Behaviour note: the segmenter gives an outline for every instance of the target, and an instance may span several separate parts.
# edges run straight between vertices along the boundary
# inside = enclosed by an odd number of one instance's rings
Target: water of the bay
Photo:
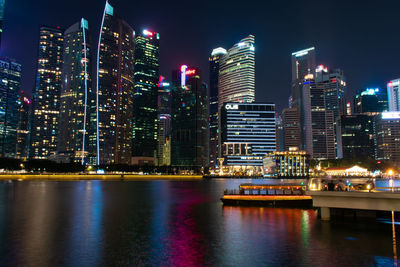
[[[393,266],[392,226],[388,221],[338,220],[322,223],[317,217],[317,211],[310,209],[295,209],[256,207],[233,207],[223,206],[219,199],[225,188],[236,189],[240,183],[251,182],[251,180],[234,180],[216,179],[199,181],[86,181],[64,182],[46,181],[0,182],[0,266],[214,266]]]

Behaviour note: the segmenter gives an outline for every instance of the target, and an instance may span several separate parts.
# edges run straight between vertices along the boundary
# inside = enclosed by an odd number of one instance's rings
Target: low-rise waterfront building
[[[290,148],[289,151],[279,151],[273,152],[268,155],[264,161],[264,167],[267,169],[265,174],[271,173],[271,171],[274,172],[275,176],[281,177],[294,178],[301,178],[309,176],[309,162],[310,156],[304,151],[299,151],[298,148]],[[269,167],[271,163],[274,164],[272,168]]]
[[[367,176],[371,173],[365,168],[363,168],[359,166],[356,165],[352,167],[333,167],[325,169],[325,173],[329,176]]]

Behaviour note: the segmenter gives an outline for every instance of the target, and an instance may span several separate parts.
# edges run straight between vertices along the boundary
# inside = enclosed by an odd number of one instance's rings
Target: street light
[[[393,193],[394,189],[393,175],[393,171],[391,168],[389,171],[388,169],[388,174],[390,179],[389,182],[389,187],[391,187],[391,190]]]

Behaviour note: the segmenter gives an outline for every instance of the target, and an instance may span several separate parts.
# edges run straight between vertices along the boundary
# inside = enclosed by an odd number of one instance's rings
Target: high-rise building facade
[[[15,61],[7,58],[0,58],[0,157],[5,157],[14,158],[16,155],[17,134],[18,122],[18,101],[21,84],[21,65]]]
[[[17,135],[16,158],[21,159],[27,159],[29,155],[28,156],[29,143],[30,121],[32,109],[32,102],[28,95],[22,91],[21,91],[19,95],[18,108],[18,120]]]
[[[292,78],[291,107],[299,107],[301,112],[301,105],[303,82],[306,75],[314,74],[316,67],[315,48],[311,47],[303,50],[292,53],[291,59],[292,65]]]
[[[209,103],[207,86],[202,81],[200,69],[182,65],[180,69],[173,72],[173,82],[171,106],[171,121],[172,134],[171,145],[171,165],[178,167],[191,168],[201,171],[202,168],[207,168],[209,161],[208,107]]]
[[[219,110],[225,102],[232,102],[251,103],[255,101],[255,38],[253,35],[249,35],[236,44],[226,52],[228,53],[224,55],[219,59],[218,102]]]
[[[292,110],[290,110],[291,115],[290,116],[294,118],[293,112],[295,112],[297,107],[298,116],[300,120],[298,124],[292,122],[290,128],[291,135],[297,136],[295,132],[300,132],[300,142],[298,147],[302,150],[306,150],[305,146],[304,117],[304,112],[303,87],[306,79],[314,78],[315,74],[316,65],[315,52],[315,48],[311,47],[300,51],[294,52],[291,55],[292,74],[291,95],[289,99],[289,108],[295,108]],[[297,139],[292,141],[290,140],[284,142],[288,143],[293,143],[297,144]],[[288,150],[290,146],[285,146],[285,150]],[[298,125],[299,129],[295,129]]]
[[[230,167],[232,172],[240,171],[241,172],[253,173],[262,171],[263,159],[271,152],[276,151],[276,130],[275,105],[267,103],[245,103],[229,102],[224,104],[221,110],[221,125],[220,152],[220,156],[224,158],[223,165]]]
[[[397,80],[392,80],[388,83],[387,88],[387,93],[389,105],[389,111],[400,111],[400,79],[395,79]]]
[[[337,137],[341,139],[337,144],[340,144],[338,148],[339,152],[342,156],[340,158],[348,159],[357,158],[363,159],[370,158],[374,158],[375,147],[374,136],[374,119],[372,116],[364,115],[343,115],[338,122],[337,129]]]
[[[276,116],[276,150],[279,151],[283,151],[285,150],[284,137],[284,126],[283,121],[281,116],[277,113]]]
[[[4,12],[5,10],[5,0],[0,0],[0,50],[1,48],[1,44],[3,29]]]
[[[302,94],[302,105],[303,109],[301,113],[303,117],[301,118],[304,140],[304,146],[307,153],[314,159],[333,159],[336,157],[335,142],[334,117],[334,111],[330,110],[327,110],[326,97],[326,85],[322,82],[316,82],[310,77],[309,79],[305,79]]]
[[[126,22],[114,15],[114,9],[107,1],[106,3],[101,24],[97,54],[96,101],[96,144],[93,146],[96,154],[96,164],[130,164],[132,152],[132,119],[133,105],[134,83],[134,50],[135,46],[134,39],[135,32]]]
[[[337,157],[341,156],[338,149],[340,138],[336,133],[336,125],[341,116],[346,114],[345,89],[346,91],[346,79],[342,70],[339,69],[331,70],[320,64],[316,69],[315,74],[315,83],[319,86],[324,88],[325,98],[325,105],[326,111],[333,111],[333,117],[335,136],[335,149]]]
[[[383,112],[375,117],[375,136],[376,148],[375,159],[380,160],[385,160],[390,161],[394,163],[398,166],[400,166],[400,112],[396,111],[394,112]]]
[[[51,155],[57,154],[57,139],[59,118],[60,102],[61,78],[61,74],[63,59],[63,29],[57,28],[42,26],[40,30],[38,61],[36,79],[36,86],[33,95],[33,108],[30,143],[31,141],[30,152],[30,157],[37,159],[46,159]]]
[[[300,148],[301,144],[300,120],[300,112],[298,107],[294,108],[287,108],[283,110],[282,119],[284,139],[284,147],[283,151],[289,151],[289,148],[294,147]]]
[[[334,117],[334,122],[339,117],[346,114],[345,89],[346,91],[346,79],[344,75],[342,70],[337,69],[330,71],[324,71],[328,69],[322,65],[319,65],[316,70],[315,75],[315,82],[323,85],[325,89],[326,110],[333,111]]]
[[[91,82],[92,61],[91,54],[92,53],[88,23],[84,18],[67,29],[64,34],[64,44],[61,93],[60,98],[60,115],[58,141],[58,152],[68,155],[70,160],[84,164],[88,162],[89,138],[90,131],[93,139],[95,129],[89,131],[90,121],[90,107],[94,102],[94,95]]]
[[[387,96],[385,92],[379,88],[366,88],[368,89],[358,91],[355,95],[353,99],[354,113],[357,114],[375,114],[387,110],[387,101]]]
[[[209,86],[210,97],[209,116],[210,142],[209,148],[210,150],[210,167],[213,168],[217,165],[218,147],[218,90],[220,62],[221,57],[226,55],[227,51],[221,47],[212,50],[211,56],[209,58],[209,72],[210,70],[209,77],[210,81]]]
[[[135,158],[141,158],[145,157],[149,160],[155,161],[157,150],[158,121],[157,114],[157,97],[159,77],[159,33],[143,30],[143,32],[137,34],[135,38],[135,55],[134,78],[134,83],[133,120],[132,156]]]
[[[171,87],[170,83],[164,82],[165,77],[160,76],[158,94],[158,134],[157,163],[158,166],[167,166],[171,165]]]

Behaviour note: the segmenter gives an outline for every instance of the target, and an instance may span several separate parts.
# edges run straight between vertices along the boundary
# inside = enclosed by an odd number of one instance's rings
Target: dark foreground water
[[[236,188],[243,180],[211,180],[205,181],[142,181],[120,182],[87,181],[69,182],[0,182],[0,266],[7,266],[176,266],[388,266],[393,265],[392,225],[384,222],[354,222],[339,220],[329,223],[318,221],[316,210],[244,207],[224,207],[219,200],[224,188]]]

